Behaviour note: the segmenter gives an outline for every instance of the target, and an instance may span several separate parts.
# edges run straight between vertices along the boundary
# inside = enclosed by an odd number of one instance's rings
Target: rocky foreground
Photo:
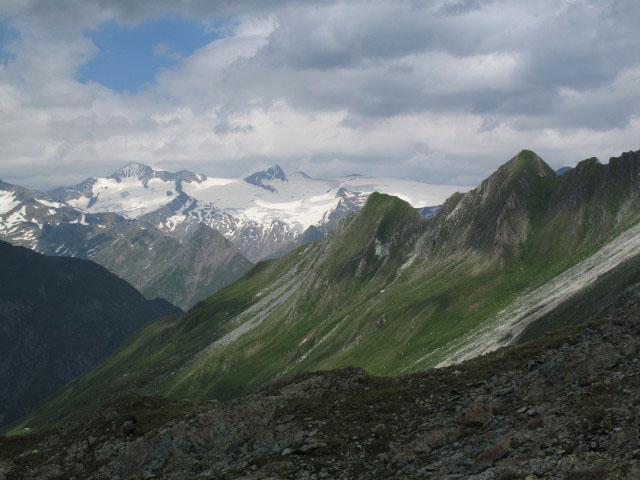
[[[527,479],[640,478],[640,300],[629,296],[590,324],[451,367],[397,378],[375,378],[358,369],[305,374],[275,382],[252,395],[234,401],[197,403],[150,397],[121,397],[97,412],[87,423],[64,426],[56,430],[0,439],[0,479],[28,478],[101,479],[347,479],[402,478]]]

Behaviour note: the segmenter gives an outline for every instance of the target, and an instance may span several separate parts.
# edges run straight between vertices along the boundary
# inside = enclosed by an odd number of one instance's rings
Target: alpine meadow
[[[0,0],[0,461],[0,480],[40,479],[140,480],[144,479],[313,480],[390,479],[559,480],[640,478],[640,60],[640,5],[633,1],[375,0],[268,2]]]

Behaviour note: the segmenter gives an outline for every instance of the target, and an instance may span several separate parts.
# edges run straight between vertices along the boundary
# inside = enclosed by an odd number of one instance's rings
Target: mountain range
[[[88,179],[78,185],[39,192],[0,181],[0,239],[49,255],[69,256],[92,259],[129,282],[149,298],[163,297],[186,310],[246,272],[258,258],[278,256],[298,246],[320,238],[333,229],[339,220],[360,209],[373,190],[385,190],[399,194],[420,206],[441,204],[451,192],[465,188],[389,179],[371,178],[353,175],[336,180],[317,180],[299,172],[287,176],[278,165],[242,179],[212,178],[184,170],[177,173],[157,170],[142,164],[130,163],[107,177]]]
[[[41,408],[26,417],[16,429],[48,426],[89,414],[105,399],[121,393],[155,394],[194,399],[226,399],[245,394],[266,383],[296,373],[349,366],[361,367],[373,374],[396,375],[454,363],[519,342],[544,335],[546,331],[586,320],[574,311],[577,306],[587,303],[595,310],[606,308],[613,297],[603,279],[610,279],[617,292],[638,281],[635,274],[640,251],[639,196],[640,152],[628,152],[604,165],[592,157],[559,176],[534,152],[522,150],[473,190],[452,195],[430,219],[400,198],[378,193],[370,194],[361,212],[343,218],[328,235],[273,260],[259,262],[248,273],[189,310],[184,316],[163,318],[149,323],[99,366],[71,383]],[[263,183],[281,180],[257,179]]]
[[[150,224],[142,223],[111,212],[92,214],[56,200],[47,193],[27,189],[0,181],[0,239],[35,250],[46,255],[75,257],[93,260],[129,282],[150,299],[158,297],[164,298],[185,309],[213,293],[224,284],[237,278],[251,267],[252,263],[239,253],[236,247],[217,232],[203,225],[194,229],[181,239],[168,236]],[[197,258],[197,268],[187,267]]]
[[[254,262],[270,255],[300,237],[309,227],[315,227],[326,233],[335,222],[349,213],[360,209],[371,192],[377,191],[402,197],[416,207],[436,206],[442,204],[446,198],[456,191],[467,191],[469,187],[433,185],[412,181],[354,175],[328,180],[312,178],[300,171],[288,175],[277,165],[242,179],[209,177],[184,170],[176,173],[157,170],[139,163],[130,163],[106,178],[90,178],[75,186],[51,190],[47,193],[54,199],[90,213],[110,212],[153,225],[164,233],[181,239],[199,224],[203,223],[216,230],[235,244],[243,255]]]

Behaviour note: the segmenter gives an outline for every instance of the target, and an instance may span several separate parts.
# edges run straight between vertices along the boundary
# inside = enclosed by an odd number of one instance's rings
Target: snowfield
[[[98,178],[93,187],[93,195],[98,199],[90,206],[92,199],[84,196],[76,199],[71,199],[68,203],[75,207],[92,213],[113,212],[120,214],[128,218],[137,218],[147,213],[152,212],[165,205],[177,195],[175,182],[162,180],[157,178],[151,179],[144,183],[135,177],[124,178],[119,182],[111,178]]]
[[[442,204],[452,193],[469,191],[470,187],[460,186],[434,185],[406,180],[367,177],[356,175],[327,180],[311,178],[301,172],[292,173],[283,180],[279,178],[262,180],[262,186],[253,184],[241,179],[210,177],[200,174],[194,174],[192,179],[180,181],[141,177],[144,166],[129,165],[118,171],[118,179],[110,177],[96,179],[90,196],[84,196],[68,201],[72,206],[91,212],[114,212],[129,218],[136,218],[155,211],[172,201],[181,191],[196,202],[183,208],[204,221],[213,214],[226,214],[235,218],[238,225],[250,223],[268,225],[275,221],[284,222],[291,229],[299,233],[310,226],[319,224],[327,212],[336,208],[340,200],[338,193],[343,188],[349,191],[369,194],[375,191],[400,197],[416,207],[432,206]],[[188,217],[177,212],[165,221],[166,229],[173,230]]]

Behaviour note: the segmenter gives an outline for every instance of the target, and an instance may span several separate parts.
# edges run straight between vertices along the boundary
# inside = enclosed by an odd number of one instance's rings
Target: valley
[[[0,350],[2,354],[0,394],[0,426],[5,426],[17,420],[66,384],[102,361],[128,337],[148,322],[159,317],[184,313],[179,309],[163,299],[148,300],[127,283],[93,262],[74,258],[50,257],[0,241],[0,280],[2,287],[0,294]]]
[[[255,1],[0,0],[0,480],[640,480],[640,1],[361,0]]]
[[[639,153],[628,153],[603,165],[588,159],[560,177],[534,153],[523,150],[470,193],[453,195],[434,218],[425,219],[409,204],[397,198],[374,192],[360,212],[345,218],[330,235],[273,260],[260,262],[248,273],[187,312],[185,316],[154,321],[131,338],[102,365],[65,387],[56,397],[24,419],[15,429],[47,427],[91,413],[104,398],[123,393],[165,395],[176,398],[225,400],[247,394],[267,382],[301,372],[355,366],[377,375],[399,375],[456,362],[514,343],[525,330],[531,339],[544,334],[545,329],[532,329],[541,319],[589,290],[601,276],[636,258]],[[624,290],[626,284],[621,281],[614,288]],[[632,285],[634,277],[625,276],[626,282]]]

